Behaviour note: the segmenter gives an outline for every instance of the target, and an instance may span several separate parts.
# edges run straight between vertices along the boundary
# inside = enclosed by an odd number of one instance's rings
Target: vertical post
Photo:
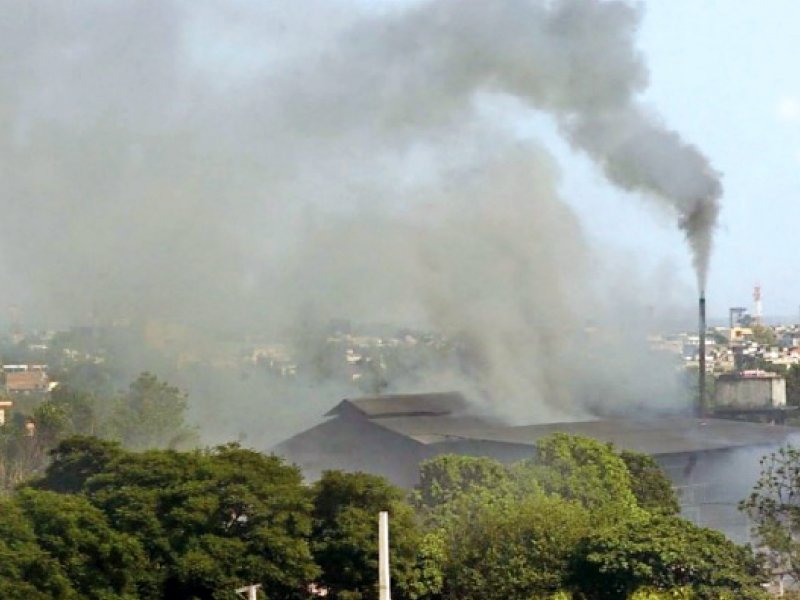
[[[391,600],[389,558],[389,533],[388,512],[382,510],[379,514],[379,600]]]
[[[701,291],[699,302],[699,353],[698,404],[697,411],[699,417],[703,418],[708,416],[708,410],[706,394],[706,301],[704,291]]]
[[[246,600],[258,600],[258,591],[261,587],[261,584],[254,584],[239,588],[235,590],[238,595]]]

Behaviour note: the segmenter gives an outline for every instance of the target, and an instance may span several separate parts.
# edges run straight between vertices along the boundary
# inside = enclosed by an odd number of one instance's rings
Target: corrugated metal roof
[[[617,447],[657,455],[673,454],[782,444],[789,436],[800,434],[800,428],[720,419],[702,419],[682,417],[644,419],[602,419],[586,421],[520,425],[511,425],[485,417],[468,414],[469,405],[459,392],[392,395],[344,400],[327,414],[331,416],[359,415],[382,427],[426,445],[484,441],[533,446],[538,440],[555,432],[584,436],[613,444]]]
[[[657,455],[728,449],[740,447],[776,445],[782,443],[791,435],[800,434],[800,428],[733,421],[721,419],[665,418],[654,420],[641,420],[621,419],[510,426],[474,417],[436,417],[396,417],[371,419],[374,423],[427,445],[466,441],[487,441],[526,445],[533,445],[540,439],[557,432],[589,437],[613,444],[617,447]]]

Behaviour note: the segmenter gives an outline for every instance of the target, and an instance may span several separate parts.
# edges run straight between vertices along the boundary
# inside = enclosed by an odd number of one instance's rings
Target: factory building
[[[800,432],[792,427],[726,420],[682,417],[599,420],[545,424],[511,425],[472,412],[468,403],[458,392],[385,396],[343,400],[329,411],[324,422],[279,444],[273,451],[301,467],[308,479],[315,480],[326,469],[357,470],[384,476],[396,484],[408,488],[416,485],[418,463],[423,460],[446,453],[491,457],[507,463],[531,457],[537,440],[556,432],[589,437],[613,444],[616,448],[648,453],[661,464],[680,494],[685,516],[700,524],[716,528],[741,541],[748,538],[748,525],[736,507],[749,490],[758,474],[758,458]]]

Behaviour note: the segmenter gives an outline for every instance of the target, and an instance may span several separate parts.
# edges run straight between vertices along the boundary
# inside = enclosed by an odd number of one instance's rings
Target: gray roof
[[[613,444],[617,447],[657,455],[728,449],[757,446],[771,446],[782,443],[791,435],[800,433],[798,428],[718,419],[703,419],[672,417],[653,420],[619,419],[512,426],[490,423],[474,417],[437,417],[425,418],[400,417],[373,419],[374,423],[425,444],[444,443],[470,440],[532,445],[545,436],[558,432],[589,437]]]
[[[327,414],[332,415],[342,414],[345,407],[355,410],[375,424],[426,445],[478,441],[523,445],[533,445],[541,438],[556,432],[585,436],[611,443],[619,448],[659,455],[763,446],[773,446],[785,442],[789,436],[800,433],[799,428],[720,419],[704,419],[684,417],[629,419],[609,419],[541,424],[511,425],[483,417],[466,414],[468,405],[462,395],[455,393],[401,395],[345,400]]]
[[[341,414],[345,407],[351,407],[371,418],[394,416],[450,415],[466,412],[469,406],[463,395],[457,392],[440,392],[436,393],[414,394],[401,394],[367,397],[355,399],[345,399],[325,415],[332,416]]]

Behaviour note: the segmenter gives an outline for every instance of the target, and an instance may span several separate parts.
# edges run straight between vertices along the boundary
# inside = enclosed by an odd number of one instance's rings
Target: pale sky
[[[671,127],[700,148],[723,175],[724,195],[707,291],[712,314],[722,316],[730,305],[752,306],[752,286],[761,283],[765,314],[797,317],[800,300],[800,279],[797,275],[800,215],[800,78],[800,37],[796,31],[800,18],[800,4],[791,0],[766,0],[758,2],[735,2],[719,0],[647,0],[639,43],[651,71],[651,85],[645,97]],[[666,261],[682,274],[681,280],[692,283],[688,256],[675,229],[647,212],[611,188],[603,193],[609,209],[598,218],[584,219],[586,227],[598,238],[614,241],[654,266]],[[564,163],[567,195],[580,208],[579,193],[597,183],[582,168],[573,173]]]
[[[729,306],[753,307],[753,286],[760,283],[765,315],[800,319],[800,278],[796,267],[800,250],[800,62],[800,3],[793,0],[643,0],[644,14],[637,42],[650,70],[650,85],[643,99],[674,129],[708,156],[715,169],[721,172],[725,190],[713,254],[707,293],[710,315],[725,318]],[[590,236],[639,262],[646,277],[665,272],[676,278],[682,293],[696,289],[689,254],[674,223],[609,185],[585,157],[576,156],[546,123],[529,124],[557,157],[563,173],[562,194],[577,209]],[[404,5],[412,0],[377,0]]]

